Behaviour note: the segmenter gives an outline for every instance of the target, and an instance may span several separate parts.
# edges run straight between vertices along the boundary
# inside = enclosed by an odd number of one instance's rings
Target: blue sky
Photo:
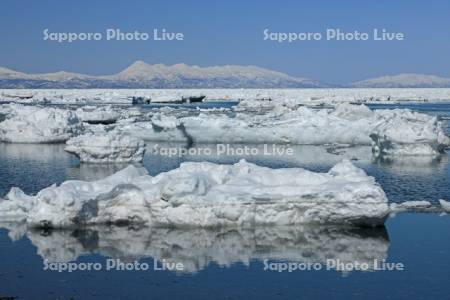
[[[61,70],[92,74],[113,74],[139,59],[151,63],[175,64],[180,62],[202,66],[232,64],[255,65],[285,72],[291,75],[307,77],[331,83],[343,83],[381,75],[408,72],[432,74],[450,77],[450,0],[420,1],[415,0],[381,1],[348,0],[338,1],[234,1],[194,1],[168,0],[162,1],[45,1],[1,0],[0,5],[0,32],[1,38],[0,65],[26,72],[51,72]],[[346,31],[358,30],[372,32],[372,28],[384,28],[390,31],[402,32],[407,36],[405,41],[384,42],[370,41],[308,41],[289,43],[264,42],[262,33],[265,28],[278,32],[322,32],[327,28],[340,28]],[[124,31],[151,31],[155,28],[165,28],[169,31],[181,31],[186,35],[183,42],[127,41],[104,41],[78,42],[61,44],[42,40],[45,27],[54,32],[104,32],[106,28],[119,28]]]

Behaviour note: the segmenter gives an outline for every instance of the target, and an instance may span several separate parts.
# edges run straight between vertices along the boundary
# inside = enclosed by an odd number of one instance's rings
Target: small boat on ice
[[[180,98],[169,97],[165,96],[161,96],[152,98],[142,97],[133,96],[131,99],[132,99],[132,105],[151,104],[155,103],[162,104],[164,103],[169,104],[179,104],[194,103],[198,103],[203,102],[206,97],[207,96],[201,95],[199,96],[184,96]]]
[[[199,95],[201,96],[196,96],[182,97],[182,103],[192,103],[203,102],[203,100],[207,97],[203,95]]]

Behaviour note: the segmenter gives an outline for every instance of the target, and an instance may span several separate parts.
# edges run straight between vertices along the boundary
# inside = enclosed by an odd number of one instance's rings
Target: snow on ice
[[[93,106],[85,106],[76,110],[76,113],[82,121],[92,124],[108,124],[115,123],[119,119],[120,115],[117,111],[112,108],[112,106],[99,107]]]
[[[9,104],[9,112],[5,120],[0,123],[0,141],[14,143],[59,143],[64,142],[73,136],[81,132],[82,128],[82,123],[76,114],[69,110],[53,108],[47,108],[32,106],[28,106]]]
[[[428,210],[432,208],[432,204],[428,201],[421,200],[419,201],[407,201],[399,203],[391,203],[390,205],[390,209],[393,213],[409,211],[424,211]]]
[[[182,163],[179,168],[153,177],[148,175],[146,169],[130,166],[107,178],[93,182],[67,181],[58,186],[54,185],[40,191],[34,196],[27,195],[18,188],[12,188],[4,200],[0,202],[0,216],[3,221],[24,221],[31,226],[60,228],[83,225],[122,223],[165,226],[190,227],[233,226],[248,227],[256,225],[286,225],[310,223],[331,224],[382,225],[389,211],[386,195],[373,178],[347,160],[337,164],[326,173],[316,173],[299,168],[273,169],[258,166],[244,161],[231,165],[222,165],[205,162]]]
[[[145,140],[158,141],[171,141],[205,143],[260,143],[321,145],[325,144],[372,145],[376,155],[437,155],[450,145],[450,140],[444,133],[441,122],[437,118],[405,109],[387,110],[379,110],[373,111],[363,105],[340,104],[334,109],[315,109],[304,107],[292,109],[282,106],[276,106],[268,112],[261,114],[238,113],[233,117],[223,114],[213,114],[201,113],[197,116],[190,116],[178,118],[171,116],[157,115],[151,120],[152,124],[142,123],[135,123],[124,126],[123,130],[136,135]]]
[[[74,137],[67,141],[65,150],[70,153],[72,153],[79,157],[81,162],[96,163],[117,163],[142,162],[145,150],[145,145],[143,141],[134,137],[134,136],[122,133],[116,130],[108,131],[97,130],[99,131],[89,132],[79,136]]]
[[[439,199],[439,202],[442,208],[445,212],[450,213],[450,202],[442,199]]]
[[[445,148],[450,145],[450,140],[444,133],[441,122],[438,121],[437,117],[410,111],[411,110],[384,110],[379,113],[380,117],[383,121],[373,129],[370,136],[373,141],[373,149],[376,154],[385,156],[394,155],[404,156],[411,155],[436,155],[443,152]]]

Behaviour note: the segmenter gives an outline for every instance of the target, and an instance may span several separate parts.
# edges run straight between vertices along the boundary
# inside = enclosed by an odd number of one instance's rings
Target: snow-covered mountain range
[[[169,66],[161,64],[150,65],[142,61],[137,61],[119,73],[112,75],[98,76],[60,71],[60,72],[40,74],[29,74],[12,70],[0,66],[0,88],[315,88],[338,87],[373,88],[450,88],[450,78],[445,78],[432,75],[414,74],[403,74],[379,77],[356,82],[346,85],[332,85],[310,79],[291,76],[283,73],[254,66],[227,65],[223,66],[202,67],[179,64]]]
[[[27,74],[0,67],[0,88],[313,88],[330,86],[320,82],[304,78],[293,77],[286,74],[254,66],[243,66],[233,65],[206,67],[192,66],[184,64],[179,64],[168,66],[161,64],[151,65],[141,61],[137,61],[117,74],[104,76],[96,76],[64,72],[41,74]]]
[[[356,82],[351,85],[352,87],[367,88],[450,88],[450,78],[445,78],[432,75],[416,74],[410,73],[401,74],[390,76],[384,76],[365,80]]]

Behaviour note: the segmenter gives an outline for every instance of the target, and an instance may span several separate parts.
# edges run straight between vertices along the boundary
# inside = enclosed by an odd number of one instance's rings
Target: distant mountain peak
[[[152,67],[153,66],[141,60],[138,60],[136,61],[127,67],[121,72],[123,72],[127,70],[129,71],[136,70],[146,70]]]
[[[147,65],[148,65],[147,63],[141,60],[136,60],[135,62],[130,65],[130,67],[132,66]]]
[[[152,65],[139,60],[135,62],[117,74],[101,77],[104,79],[112,81],[129,82],[134,85],[138,83],[147,86],[157,85],[158,81],[160,85],[174,88],[181,87],[205,87],[209,88],[220,87],[269,87],[273,88],[280,87],[319,87],[324,85],[316,81],[303,78],[298,78],[282,73],[254,66],[227,65],[219,66],[202,67],[195,65],[189,65],[182,63],[172,65],[156,64]]]

